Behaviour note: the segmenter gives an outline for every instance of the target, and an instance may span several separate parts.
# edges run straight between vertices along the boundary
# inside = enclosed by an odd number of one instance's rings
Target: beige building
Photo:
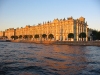
[[[74,38],[72,40],[76,41],[80,41],[82,39],[79,38],[79,34],[83,32],[84,32],[87,34],[85,35],[88,36],[87,31],[87,26],[88,26],[86,21],[85,23],[85,18],[81,17],[78,19],[73,19],[73,17],[70,17],[66,19],[65,18],[63,19],[55,19],[51,22],[52,21],[44,22],[41,24],[41,23],[37,25],[33,26],[27,25],[27,26],[23,28],[23,27],[15,29],[17,30],[13,29],[9,29],[5,31],[5,36],[8,36],[9,39],[12,35],[20,36],[18,35],[23,35],[21,36],[26,35],[32,35],[34,40],[34,36],[37,34],[40,36],[43,34],[46,34],[47,35],[47,39],[48,41],[48,36],[49,34],[53,34],[54,36],[53,40],[68,41],[69,41],[68,36],[69,33],[73,33],[74,34]],[[86,39],[83,40],[87,40],[87,38],[86,36]],[[42,38],[38,38],[40,39]]]
[[[5,34],[4,31],[0,31],[0,39],[4,39]]]
[[[15,36],[15,29],[13,28],[8,28],[10,29],[6,29],[5,32],[5,37],[6,35],[8,39],[11,39],[11,36]]]
[[[5,36],[4,31],[0,31],[0,37],[1,37]]]

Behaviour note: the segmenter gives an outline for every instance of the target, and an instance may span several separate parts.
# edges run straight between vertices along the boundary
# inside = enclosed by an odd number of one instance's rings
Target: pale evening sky
[[[4,31],[6,29],[10,28],[25,27],[27,25],[31,25],[31,26],[35,24],[36,26],[39,23],[43,23],[43,21],[46,22],[44,21],[48,22],[46,21],[52,21],[57,18],[60,19],[66,18],[66,19],[71,16],[75,19],[76,19],[82,16],[85,17],[86,20],[89,26],[87,27],[100,30],[100,0],[0,0],[0,31]]]

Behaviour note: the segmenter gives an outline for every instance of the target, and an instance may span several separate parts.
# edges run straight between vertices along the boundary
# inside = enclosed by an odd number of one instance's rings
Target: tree
[[[18,36],[13,36],[12,34],[11,38],[15,40],[18,39]]]
[[[83,32],[79,34],[79,38],[82,38],[82,42],[84,37],[85,38],[86,38],[86,34],[87,33]]]
[[[33,37],[37,39],[38,37],[39,39],[39,35],[37,34]]]
[[[100,31],[98,32],[97,33],[97,39],[100,40]]]
[[[54,38],[53,34],[49,34],[48,37],[50,40],[50,42],[52,38]]]
[[[11,36],[12,39],[14,39],[14,36]]]
[[[22,37],[22,35],[18,35],[20,36],[17,38],[21,39]]]
[[[14,40],[18,39],[18,36],[14,36]]]
[[[34,37],[32,35],[28,35],[28,36],[30,39]]]
[[[97,40],[97,36],[98,34],[96,33],[99,33],[95,30],[93,30],[91,35],[93,39],[93,40]]]
[[[70,33],[68,34],[68,38],[71,38],[69,39],[74,38],[74,34],[73,33]]]
[[[45,41],[45,39],[47,36],[48,35],[44,34],[42,36],[44,39]]]
[[[23,38],[26,39],[28,38],[28,35],[24,35]]]

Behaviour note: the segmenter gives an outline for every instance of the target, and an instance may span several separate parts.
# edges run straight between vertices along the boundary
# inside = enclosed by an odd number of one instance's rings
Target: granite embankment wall
[[[54,44],[56,42],[54,41],[39,41],[27,40],[11,40],[11,42],[22,43],[30,43],[43,44]]]
[[[90,46],[100,46],[100,41],[69,41],[65,42],[67,41],[60,42],[62,41],[58,41],[56,42],[55,43],[55,44],[60,45],[77,45]]]
[[[90,46],[100,46],[100,41],[39,41],[25,40],[12,40],[11,42],[25,43],[30,43],[43,44],[49,44],[62,45],[77,45]]]

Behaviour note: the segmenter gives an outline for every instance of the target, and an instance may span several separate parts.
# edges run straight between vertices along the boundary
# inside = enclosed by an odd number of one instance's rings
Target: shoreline
[[[20,43],[29,43],[42,44],[55,45],[67,45],[80,46],[100,46],[100,41],[40,41],[26,40],[11,40],[11,42]]]

